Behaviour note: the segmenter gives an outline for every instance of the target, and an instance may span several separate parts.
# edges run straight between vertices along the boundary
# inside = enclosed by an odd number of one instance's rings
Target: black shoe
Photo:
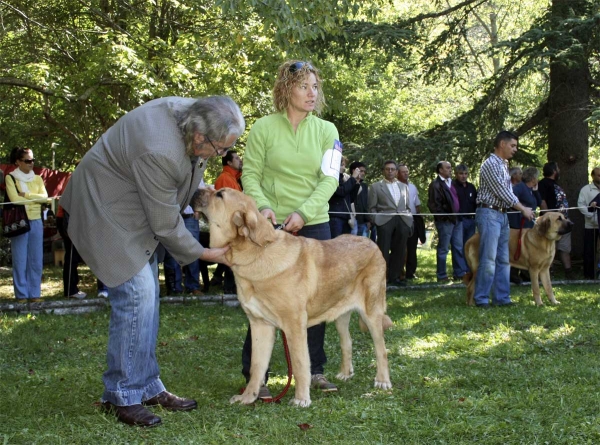
[[[143,405],[150,406],[154,406],[159,405],[168,410],[173,411],[189,411],[197,408],[197,403],[195,400],[182,398],[170,393],[167,391],[163,391],[157,395],[152,398],[142,402]]]
[[[441,284],[445,284],[450,282],[451,280],[450,281],[449,277],[444,277],[446,278],[437,278],[437,282]]]
[[[396,279],[391,282],[387,284],[390,286],[406,287],[407,285],[407,284],[406,280]]]
[[[484,310],[490,309],[490,305],[487,303],[483,303],[479,304],[475,304],[477,305],[475,306],[481,309],[485,309]]]
[[[407,280],[411,280],[418,279],[419,277],[413,274],[414,275],[407,275],[406,278]]]
[[[520,285],[523,283],[523,279],[519,276],[519,270],[511,267],[510,272],[510,282],[516,284]]]
[[[517,305],[513,302],[509,302],[509,303],[494,305],[497,307],[510,307],[515,306]]]
[[[155,415],[140,404],[128,406],[118,406],[108,402],[103,402],[102,405],[103,410],[107,413],[114,414],[118,421],[131,425],[143,427],[151,427],[159,425],[162,421],[161,418]]]

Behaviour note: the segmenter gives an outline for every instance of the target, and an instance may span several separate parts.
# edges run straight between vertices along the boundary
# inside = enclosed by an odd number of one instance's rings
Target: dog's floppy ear
[[[535,226],[538,232],[541,236],[546,236],[547,233],[551,226],[552,222],[550,218],[546,217],[547,218],[541,218],[536,221]]]
[[[237,211],[234,214],[232,218],[233,223],[238,227],[238,235],[248,238],[256,244],[262,247],[266,246],[269,242],[273,240],[273,234],[274,230],[269,222],[258,213],[255,209],[247,208],[245,212]]]

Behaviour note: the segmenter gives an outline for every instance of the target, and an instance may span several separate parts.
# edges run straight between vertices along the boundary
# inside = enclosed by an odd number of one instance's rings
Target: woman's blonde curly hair
[[[318,95],[315,106],[315,112],[318,116],[326,105],[324,96],[322,90],[322,81],[319,75],[319,71],[309,62],[297,60],[291,60],[283,63],[278,70],[278,75],[273,90],[273,100],[274,106],[277,112],[282,112],[288,108],[293,88],[304,80],[310,73],[314,74],[317,82]]]

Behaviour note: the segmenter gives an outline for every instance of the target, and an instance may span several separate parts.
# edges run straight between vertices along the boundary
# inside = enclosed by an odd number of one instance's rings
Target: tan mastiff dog
[[[519,239],[519,230],[515,229],[510,230],[509,248],[510,266],[529,271],[531,279],[531,285],[534,299],[537,306],[543,305],[540,295],[539,278],[551,303],[560,304],[555,298],[552,287],[549,270],[555,254],[556,241],[560,239],[562,235],[571,231],[573,224],[562,214],[558,212],[547,212],[536,220],[534,227],[530,229],[523,229],[521,235],[521,251],[518,260],[514,259]],[[462,278],[467,287],[467,305],[474,305],[475,279],[479,262],[479,246],[480,236],[477,232],[465,245],[465,256],[469,267],[471,271]]]
[[[375,388],[391,389],[387,355],[383,331],[393,325],[386,313],[386,264],[376,244],[364,237],[345,235],[326,242],[295,236],[281,230],[275,230],[270,222],[260,214],[253,199],[234,189],[223,188],[218,191],[207,189],[200,191],[192,202],[194,210],[204,213],[210,222],[210,246],[231,246],[226,256],[235,275],[238,298],[250,322],[253,344],[249,382],[243,394],[232,397],[231,403],[251,404],[255,401],[269,364],[275,337],[275,329],[280,328],[286,334],[296,383],[295,396],[290,403],[303,407],[310,407],[310,363],[307,340],[307,328],[325,321],[335,321],[341,340],[342,361],[338,379],[347,380],[353,376],[352,345],[349,329],[351,313],[355,311],[359,313],[362,330],[369,330],[374,342],[377,366]]]

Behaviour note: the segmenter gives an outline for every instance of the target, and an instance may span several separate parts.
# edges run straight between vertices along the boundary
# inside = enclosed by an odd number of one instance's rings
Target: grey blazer
[[[168,97],[151,101],[127,113],[103,134],[77,167],[60,201],[60,205],[69,213],[68,234],[83,259],[98,278],[110,287],[116,287],[136,275],[150,260],[160,242],[180,264],[189,264],[202,254],[203,248],[185,227],[180,212],[187,206],[198,187],[206,167],[206,161],[186,155],[183,136],[176,124],[175,113],[193,103],[194,99]]]
[[[388,215],[392,213],[404,212],[401,216],[402,221],[406,223],[408,227],[413,227],[413,217],[410,212],[409,201],[409,190],[407,185],[399,181],[395,183],[400,188],[401,197],[397,207],[384,179],[369,186],[369,197],[368,202],[369,212],[377,214],[371,216],[372,220],[376,226],[380,226],[390,221],[394,215]]]

